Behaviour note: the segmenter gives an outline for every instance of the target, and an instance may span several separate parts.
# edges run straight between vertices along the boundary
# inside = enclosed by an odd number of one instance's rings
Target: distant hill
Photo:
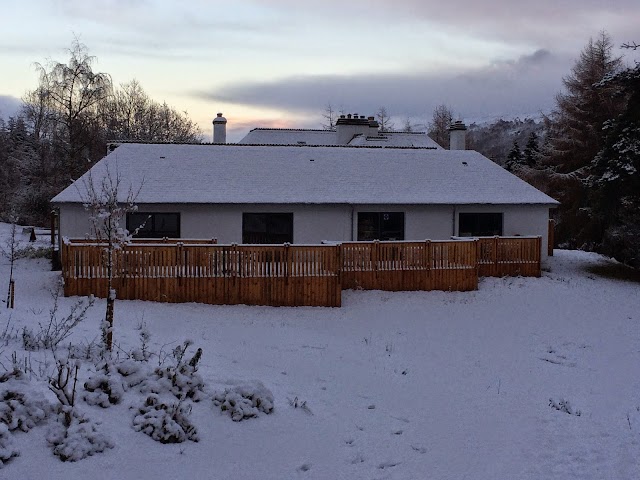
[[[15,115],[18,111],[22,105],[22,101],[15,97],[7,95],[0,95],[0,118],[6,120],[10,117]]]
[[[531,118],[525,118],[523,121],[517,118],[512,120],[507,120],[499,119],[493,122],[487,123],[473,123],[468,126],[468,138],[467,142],[468,148],[478,151],[498,164],[504,166],[506,162],[508,154],[512,148],[515,140],[517,141],[520,149],[524,148],[531,133],[536,133],[541,144],[545,134],[544,125],[541,120],[535,120]]]

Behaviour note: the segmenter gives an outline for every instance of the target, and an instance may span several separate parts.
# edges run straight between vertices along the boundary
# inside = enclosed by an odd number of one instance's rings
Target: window
[[[358,212],[358,224],[357,241],[384,240],[404,240],[404,212]]]
[[[465,237],[472,236],[488,236],[503,235],[503,213],[459,213],[459,236]]]
[[[127,214],[127,230],[132,233],[137,229],[139,231],[133,236],[136,238],[180,238],[180,213],[167,213],[137,212]]]
[[[272,244],[293,243],[293,213],[243,213],[242,242],[246,244]]]

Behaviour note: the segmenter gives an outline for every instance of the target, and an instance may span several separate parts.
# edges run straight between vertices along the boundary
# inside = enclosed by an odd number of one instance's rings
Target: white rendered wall
[[[549,206],[523,205],[468,205],[466,206],[456,206],[455,225],[455,231],[457,236],[459,234],[458,225],[458,213],[503,213],[503,235],[508,236],[542,236],[542,259],[547,257],[548,236]]]
[[[509,236],[542,235],[542,253],[544,258],[547,252],[549,208],[544,206],[482,205],[453,206],[449,205],[395,205],[389,206],[369,205],[209,205],[182,204],[178,205],[138,205],[138,212],[180,212],[181,237],[202,239],[217,238],[220,243],[240,243],[242,239],[242,213],[272,212],[277,213],[294,213],[294,243],[318,243],[323,240],[347,241],[357,239],[357,212],[405,212],[405,240],[446,239],[458,234],[458,213],[503,213],[503,234]],[[72,238],[84,238],[91,233],[87,213],[82,206],[65,204],[60,206],[60,234]]]
[[[390,206],[372,205],[359,205],[354,207],[353,234],[353,240],[357,239],[357,212],[405,212],[405,240],[448,239],[453,235],[453,207],[445,205],[440,206],[436,205],[394,205]]]

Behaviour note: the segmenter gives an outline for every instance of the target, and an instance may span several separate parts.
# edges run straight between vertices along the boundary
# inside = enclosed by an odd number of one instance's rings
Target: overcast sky
[[[605,29],[617,44],[639,40],[640,0],[486,0],[431,1],[427,0],[321,0],[234,0],[230,2],[207,0],[172,1],[150,0],[28,0],[3,3],[0,29],[0,114],[12,113],[24,92],[38,84],[33,62],[67,61],[66,51],[75,34],[98,59],[95,70],[109,73],[117,85],[136,78],[153,98],[188,112],[210,139],[212,119],[219,110],[228,118],[229,140],[236,141],[252,126],[320,127],[322,112],[328,102],[348,112],[370,115],[383,104],[400,126],[408,116],[414,123],[425,123],[436,105],[445,104],[466,121],[539,114],[550,110],[565,77],[585,43]]]

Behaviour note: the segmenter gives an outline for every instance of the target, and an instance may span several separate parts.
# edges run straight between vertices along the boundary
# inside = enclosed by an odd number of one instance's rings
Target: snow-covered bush
[[[13,440],[8,427],[4,423],[0,422],[0,469],[13,458],[19,455],[19,453],[13,446]]]
[[[96,367],[96,373],[90,377],[84,384],[84,388],[86,391],[83,396],[84,400],[90,405],[97,405],[106,408],[112,405],[119,404],[122,400],[124,395],[124,391],[122,379],[116,367],[111,361],[106,360],[99,363]]]
[[[80,414],[73,407],[67,406],[59,406],[57,421],[50,429],[47,436],[47,440],[53,447],[53,453],[63,461],[77,461],[101,452],[109,448],[113,448],[113,443],[108,437],[103,434],[99,433],[97,427],[99,424],[91,421]]]
[[[151,374],[151,367],[144,362],[132,360],[125,360],[116,364],[117,371],[121,375],[123,387],[127,390],[144,382]]]
[[[42,422],[49,416],[52,411],[52,406],[41,394],[27,390],[16,382],[7,382],[8,384],[3,385],[4,392],[0,394],[0,424],[5,424],[9,430],[19,430],[26,432],[30,430]]]
[[[144,406],[139,409],[133,420],[133,428],[137,431],[147,434],[151,438],[164,444],[169,443],[181,443],[187,440],[198,442],[197,429],[192,425],[189,419],[191,411],[191,406],[181,402],[160,402],[157,395],[150,395],[147,399]]]
[[[226,389],[213,395],[213,403],[223,411],[228,413],[233,421],[240,421],[244,419],[256,417],[262,412],[268,414],[272,412],[274,407],[274,398],[272,392],[268,389],[259,381],[237,385]]]
[[[185,354],[191,342],[187,340],[184,344],[175,348],[173,354],[176,361],[176,365],[158,367],[150,377],[141,383],[140,390],[143,393],[153,393],[157,394],[170,393],[179,399],[190,399],[197,402],[204,398],[204,382],[201,376],[197,373],[198,365],[202,355],[202,349],[198,348],[196,352],[190,360],[186,361]]]
[[[74,328],[86,318],[86,314],[95,301],[92,296],[87,300],[83,299],[78,301],[70,307],[69,314],[60,318],[59,315],[59,298],[61,291],[61,286],[56,290],[52,291],[53,305],[49,312],[49,317],[47,321],[43,323],[38,323],[38,330],[33,330],[25,326],[22,331],[22,339],[24,350],[33,351],[41,349],[50,349],[55,351],[58,345],[63,341],[70,336]]]
[[[557,410],[568,414],[577,416],[581,416],[581,411],[573,408],[568,400],[560,399],[556,402],[551,397],[549,400],[549,406]]]

